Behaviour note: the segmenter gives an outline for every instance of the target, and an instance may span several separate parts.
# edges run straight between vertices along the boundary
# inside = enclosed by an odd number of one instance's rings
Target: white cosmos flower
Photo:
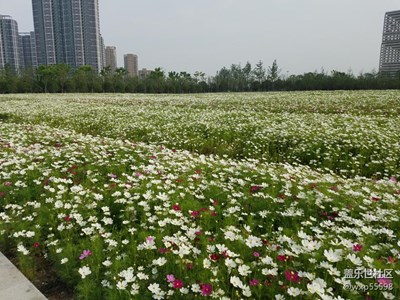
[[[18,244],[17,251],[22,253],[23,255],[27,255],[31,252],[29,250],[25,248],[21,243],[19,246]]]
[[[345,257],[349,260],[355,265],[357,266],[361,266],[362,264],[362,260],[354,254],[349,254]]]
[[[162,291],[159,285],[160,284],[155,283],[148,285],[148,289],[153,293],[153,299],[155,299],[159,300],[164,299],[165,293],[166,292]]]
[[[302,290],[298,288],[293,287],[289,287],[287,291],[287,292],[290,296],[295,297],[301,294]]]
[[[62,259],[61,260],[61,264],[64,264],[68,262],[70,260],[68,258],[64,258]]]
[[[326,284],[324,280],[320,278],[316,278],[316,279],[311,282],[313,283],[307,284],[307,288],[309,292],[313,294],[316,293],[319,295],[323,295],[324,294],[324,290],[326,286]]]
[[[301,242],[304,249],[305,250],[308,252],[311,252],[315,250],[318,250],[321,246],[322,245],[321,242],[317,241],[306,240],[302,240]]]
[[[230,278],[230,282],[234,287],[238,288],[242,288],[243,286],[243,284],[239,277],[235,276],[231,276]]]
[[[328,250],[324,250],[324,254],[328,261],[333,262],[338,262],[342,260],[342,254],[343,250],[339,249],[334,250],[330,249]]]
[[[161,257],[157,259],[152,261],[152,264],[155,265],[162,266],[166,264],[167,262],[167,260],[163,257]]]
[[[262,242],[262,240],[260,238],[250,235],[245,241],[246,244],[249,248],[260,247],[263,245]]]
[[[246,297],[251,297],[252,295],[250,288],[248,285],[244,285],[242,289],[242,294]]]
[[[84,278],[92,273],[89,267],[88,266],[84,266],[80,268],[79,268],[78,272],[81,274],[81,278],[84,279]]]
[[[390,300],[395,299],[395,295],[391,294],[393,293],[388,292],[384,291],[386,292],[382,292],[383,295],[385,299],[389,299]]]
[[[117,288],[117,289],[121,290],[125,290],[127,286],[127,282],[125,281],[118,281],[116,286]]]
[[[241,265],[238,267],[238,271],[241,276],[246,276],[252,273],[253,272],[249,269],[251,268],[246,265]]]

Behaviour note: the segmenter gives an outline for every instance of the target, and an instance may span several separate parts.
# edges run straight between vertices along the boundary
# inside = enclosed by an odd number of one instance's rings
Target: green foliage
[[[91,66],[83,66],[73,71],[67,64],[41,66],[34,71],[31,67],[17,74],[9,65],[0,71],[0,93],[27,93],[32,92],[71,93],[75,92],[134,93],[190,93],[223,92],[270,91],[323,90],[353,90],[376,89],[400,89],[400,76],[390,76],[374,72],[364,73],[354,76],[350,71],[346,73],[334,70],[329,74],[323,71],[308,72],[300,75],[290,75],[282,76],[276,60],[266,69],[261,60],[253,67],[248,61],[243,67],[239,64],[233,64],[229,67],[223,67],[213,76],[206,76],[204,72],[197,71],[192,74],[184,71],[178,72],[174,71],[166,72],[162,68],[157,68],[144,78],[130,77],[124,68],[118,68],[112,73],[110,67],[106,67],[97,74]]]

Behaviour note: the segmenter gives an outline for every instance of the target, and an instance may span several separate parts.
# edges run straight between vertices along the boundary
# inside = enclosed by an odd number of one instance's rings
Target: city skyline
[[[224,66],[241,63],[243,67],[247,60],[254,66],[260,59],[269,66],[275,58],[283,74],[298,74],[322,69],[345,71],[350,69],[356,74],[362,71],[366,72],[379,69],[379,56],[382,40],[383,19],[386,12],[400,9],[398,2],[389,0],[382,3],[369,0],[341,1],[325,1],[321,3],[315,0],[293,1],[279,1],[275,0],[265,1],[254,0],[251,5],[244,5],[239,1],[204,1],[200,4],[176,0],[166,3],[156,0],[151,3],[123,0],[115,2],[99,0],[100,9],[101,29],[106,45],[115,45],[118,50],[118,65],[123,66],[123,53],[137,53],[141,58],[141,65],[151,69],[161,67],[168,71],[172,70],[193,72],[199,70],[211,75]],[[31,31],[33,28],[31,0],[19,0],[17,4],[10,1],[0,0],[3,14],[11,15],[18,23],[21,31]]]

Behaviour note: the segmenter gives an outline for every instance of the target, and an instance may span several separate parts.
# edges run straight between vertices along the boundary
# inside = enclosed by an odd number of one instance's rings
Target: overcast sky
[[[229,66],[233,63],[245,64],[249,60],[253,65],[261,59],[268,67],[276,58],[283,75],[300,73],[324,69],[326,71],[337,70],[346,72],[350,69],[356,74],[378,68],[384,15],[386,11],[400,10],[400,2],[396,0],[209,0],[100,0],[100,26],[106,45],[117,46],[118,65],[123,66],[123,53],[138,53],[140,68],[146,67],[152,69],[159,66],[168,71],[172,70],[193,72],[199,70],[211,75],[224,66]],[[19,31],[32,31],[33,27],[31,0],[0,0],[0,14],[11,15],[19,24]]]

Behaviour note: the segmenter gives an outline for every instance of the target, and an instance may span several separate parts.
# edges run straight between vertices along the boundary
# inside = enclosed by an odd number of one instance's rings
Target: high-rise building
[[[5,15],[0,15],[0,68],[4,68],[8,64],[14,71],[19,72],[22,68],[20,41],[18,33],[18,25],[16,21],[9,16]]]
[[[110,68],[112,73],[116,72],[117,64],[116,47],[112,46],[107,46],[105,51],[107,52],[105,53],[106,61],[105,66],[109,66]]]
[[[101,35],[101,65],[103,69],[106,65],[106,58],[105,45],[103,37]]]
[[[383,31],[382,45],[381,48],[379,70],[382,74],[394,75],[400,71],[400,10],[396,11],[388,12],[385,15]]]
[[[145,79],[152,71],[153,70],[149,70],[145,68],[141,69],[143,70],[139,70],[139,78],[141,79]]]
[[[99,7],[98,0],[32,0],[33,14],[34,24],[39,65],[43,64],[50,65],[48,64],[65,63],[71,65],[72,69],[85,65],[91,65],[96,72],[100,72],[103,66],[102,61],[103,50],[100,31],[99,12]]]
[[[138,73],[138,56],[134,54],[127,54],[125,55],[124,56],[124,66],[128,73],[131,77],[140,75]]]
[[[20,52],[21,62],[22,60],[21,66],[22,64],[24,68],[30,67],[37,68],[38,65],[37,62],[36,45],[35,36],[34,32],[29,32],[27,33],[19,33],[20,45]]]

